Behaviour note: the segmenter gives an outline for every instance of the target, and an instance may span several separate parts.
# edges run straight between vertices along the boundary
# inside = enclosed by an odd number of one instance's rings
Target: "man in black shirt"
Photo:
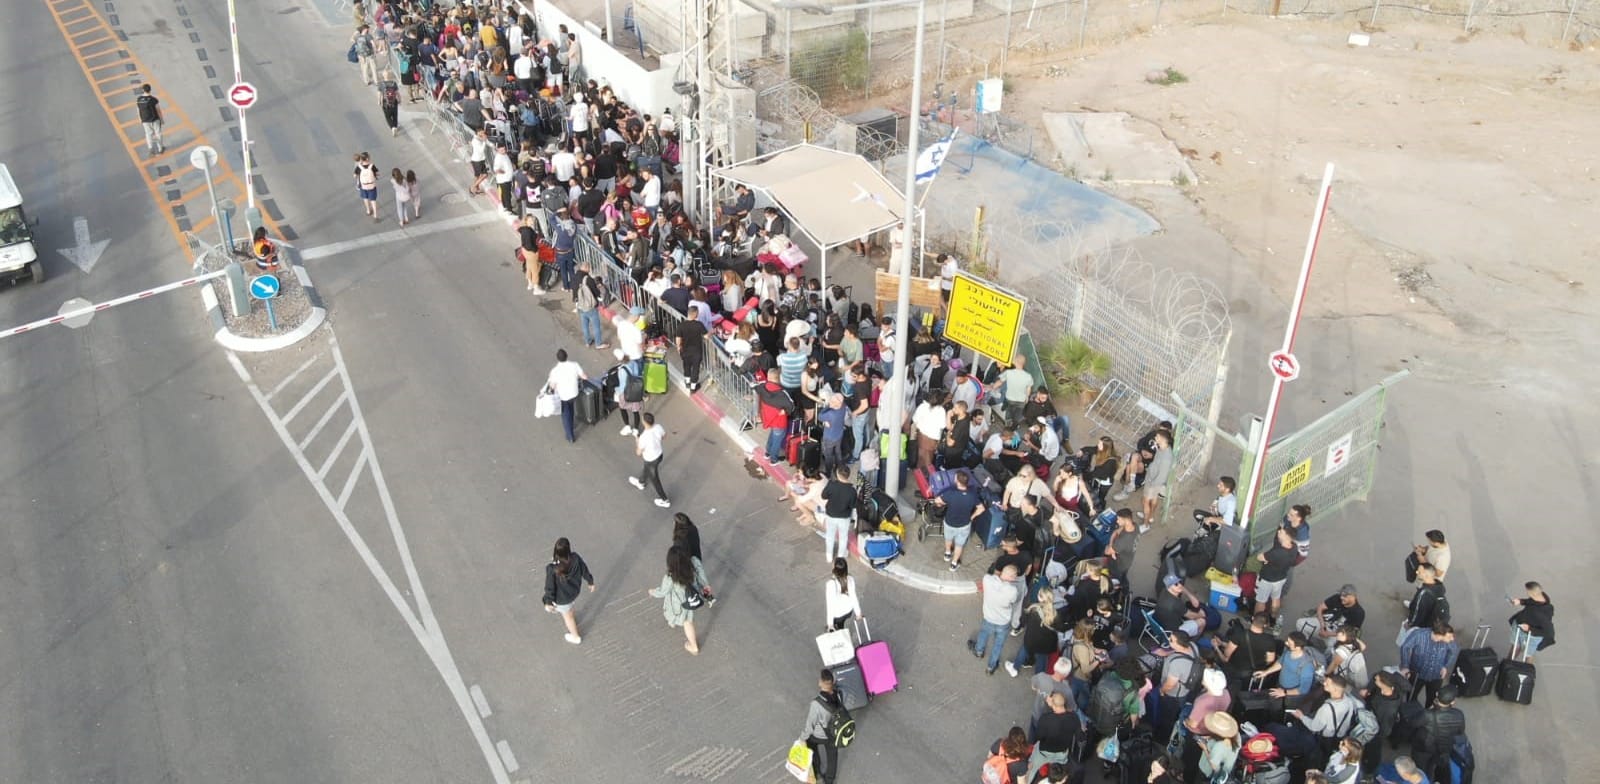
[[[1249,625],[1245,626],[1236,619],[1230,622],[1228,631],[1225,636],[1215,636],[1216,648],[1225,663],[1226,670],[1236,686],[1242,687],[1248,680],[1253,672],[1268,668],[1277,658],[1278,641],[1266,630],[1271,622],[1270,617],[1261,612],[1251,616]]]
[[[598,218],[606,196],[597,186],[593,178],[585,181],[577,203],[578,212],[592,234],[597,233],[600,227]]]
[[[841,466],[836,469],[834,476],[829,479],[822,492],[825,538],[826,562],[831,564],[835,556],[834,545],[837,541],[837,558],[848,558],[848,537],[853,515],[858,502],[856,492],[849,480],[849,466]]]
[[[679,313],[687,313],[691,292],[685,285],[684,279],[680,273],[673,273],[671,280],[671,287],[662,293],[660,298],[662,302],[670,306]]]
[[[1067,696],[1060,692],[1053,692],[1045,699],[1049,710],[1039,718],[1036,734],[1037,742],[1029,761],[1028,771],[1020,781],[1031,782],[1041,767],[1048,763],[1054,768],[1059,765],[1070,765],[1073,752],[1082,732],[1076,713],[1068,709]]]
[[[1320,623],[1307,636],[1325,648],[1331,648],[1334,644],[1338,630],[1347,626],[1359,629],[1364,627],[1365,611],[1357,599],[1356,588],[1353,584],[1346,584],[1336,593],[1326,598],[1317,607],[1314,620],[1320,619]]]
[[[699,319],[699,310],[705,303],[689,303],[687,317],[679,326],[677,333],[677,344],[682,362],[688,390],[693,392],[698,390],[699,376],[704,357],[706,330],[704,325]]]
[[[147,151],[152,155],[165,152],[162,136],[163,120],[159,106],[160,100],[154,96],[151,84],[143,84],[136,100],[138,114],[143,127]]]
[[[1257,556],[1262,565],[1258,576],[1255,594],[1256,609],[1275,617],[1280,609],[1285,587],[1298,555],[1292,536],[1287,529],[1279,528],[1276,533],[1273,545]]]
[[[1033,556],[1029,551],[1022,549],[1021,543],[1015,534],[1007,534],[1001,541],[1001,553],[988,570],[988,574],[999,574],[1004,567],[1008,565],[1015,566],[1019,575],[1026,575],[1033,562]]]

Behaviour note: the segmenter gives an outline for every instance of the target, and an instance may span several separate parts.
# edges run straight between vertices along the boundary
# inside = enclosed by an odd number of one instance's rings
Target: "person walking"
[[[1007,564],[996,574],[987,574],[982,579],[982,612],[980,629],[976,638],[968,641],[968,647],[975,657],[982,659],[987,655],[986,671],[990,676],[998,669],[1004,644],[1014,623],[1020,620],[1021,607],[1025,589],[1019,578],[1020,572],[1015,564]]]
[[[396,204],[397,216],[401,226],[407,225],[409,221],[407,215],[411,197],[410,188],[406,182],[404,175],[400,169],[394,167],[391,174],[391,184],[393,188]]]
[[[378,184],[379,170],[372,162],[370,156],[366,151],[356,154],[353,175],[358,187],[358,194],[363,204],[364,214],[373,218],[375,223],[381,220],[378,211]]]
[[[688,305],[687,318],[678,325],[675,339],[682,363],[687,389],[692,393],[699,389],[701,370],[704,362],[706,338],[708,332],[701,315],[707,312],[707,303],[695,302]]]
[[[351,38],[358,60],[359,69],[365,84],[372,85],[378,78],[378,70],[376,56],[376,47],[369,24],[361,23]]]
[[[164,121],[159,106],[160,100],[154,96],[152,84],[144,83],[136,100],[139,117],[143,128],[147,152],[152,155],[159,154],[165,151],[162,135]]]
[[[835,558],[845,558],[849,556],[848,541],[853,515],[858,504],[857,492],[849,480],[849,466],[841,466],[831,475],[822,491],[825,546],[825,563],[833,564]]]
[[[812,771],[818,784],[834,784],[838,771],[838,746],[830,730],[836,715],[843,713],[846,719],[848,714],[840,697],[837,693],[834,675],[828,668],[822,668],[819,675],[819,692],[809,705],[807,715],[799,742],[803,742],[813,753]]]
[[[568,538],[562,537],[555,541],[551,561],[545,566],[545,581],[543,604],[546,612],[558,614],[563,618],[567,631],[563,639],[572,644],[580,644],[582,640],[572,608],[586,583],[590,593],[596,590],[594,578],[583,559],[572,549]]]
[[[412,220],[420,218],[421,208],[420,187],[414,170],[406,170],[405,175],[405,180],[408,200],[412,208]]]
[[[636,454],[644,461],[639,476],[629,476],[629,482],[637,489],[644,490],[648,480],[656,494],[655,505],[662,508],[669,508],[671,504],[665,493],[660,479],[659,470],[664,454],[663,442],[665,433],[663,428],[657,424],[653,413],[645,412],[639,416],[645,428],[636,435]]]
[[[602,304],[604,288],[599,278],[592,273],[589,262],[585,261],[577,266],[577,281],[572,294],[576,311],[580,317],[580,329],[585,346],[602,350],[610,347],[605,341],[599,309]]]
[[[717,601],[705,572],[699,532],[697,527],[687,515],[680,512],[674,515],[673,544],[682,548],[689,556],[694,569],[696,582],[708,606],[714,606]]]
[[[556,354],[557,362],[548,374],[546,387],[555,392],[560,401],[561,418],[565,437],[568,443],[575,443],[575,414],[576,400],[581,390],[582,384],[589,379],[577,362],[569,360],[567,352],[559,348]]]
[[[390,128],[392,137],[398,135],[398,111],[400,104],[399,84],[395,81],[392,72],[384,70],[379,78],[377,88],[381,112],[386,124]]]
[[[1036,673],[1046,671],[1049,656],[1059,650],[1059,636],[1056,626],[1055,592],[1047,586],[1040,588],[1036,596],[1037,601],[1022,613],[1022,642],[1013,659],[1003,664],[1010,677],[1018,677],[1020,667],[1031,667]]]
[[[669,626],[683,628],[686,640],[684,647],[692,656],[700,653],[694,621],[694,610],[704,603],[696,578],[692,558],[681,546],[674,545],[668,548],[666,559],[666,571],[659,586],[648,591],[651,596],[663,600],[663,615]]]
[[[836,631],[842,629],[853,619],[864,619],[854,578],[848,574],[848,562],[846,558],[840,557],[833,560],[831,577],[825,582],[825,591],[826,627],[828,631]]]
[[[625,362],[616,367],[615,371],[618,375],[614,400],[619,410],[623,426],[619,433],[624,436],[641,436],[644,431],[642,412],[644,396],[642,382],[642,372],[633,364]],[[638,383],[630,387],[636,379]]]

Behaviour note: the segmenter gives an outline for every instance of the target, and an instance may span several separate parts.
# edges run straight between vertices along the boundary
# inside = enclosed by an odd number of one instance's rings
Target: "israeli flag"
[[[953,130],[951,135],[931,145],[920,153],[916,161],[915,182],[919,184],[931,183],[936,177],[953,142],[955,134]]]

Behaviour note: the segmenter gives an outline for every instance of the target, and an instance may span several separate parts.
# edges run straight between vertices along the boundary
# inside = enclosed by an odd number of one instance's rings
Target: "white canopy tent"
[[[740,163],[712,170],[710,176],[748,187],[763,196],[786,215],[792,236],[797,231],[816,245],[820,255],[822,285],[826,290],[828,250],[900,224],[905,197],[870,162],[858,155],[809,144],[799,144]]]

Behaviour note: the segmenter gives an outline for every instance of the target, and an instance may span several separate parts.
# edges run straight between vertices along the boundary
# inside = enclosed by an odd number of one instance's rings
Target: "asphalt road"
[[[775,781],[813,690],[824,570],[817,539],[782,512],[771,483],[752,478],[719,430],[681,396],[652,402],[671,433],[665,476],[677,506],[701,522],[712,578],[724,600],[701,619],[703,654],[691,658],[644,591],[658,583],[671,519],[623,481],[637,459],[612,422],[567,447],[555,422],[532,420],[532,397],[558,345],[571,345],[575,317],[554,299],[536,302],[509,263],[510,233],[461,200],[415,142],[382,134],[374,98],[343,64],[341,37],[308,8],[244,6],[241,29],[273,29],[297,51],[244,52],[245,65],[264,98],[252,121],[259,170],[301,247],[329,252],[311,270],[331,307],[330,328],[293,350],[234,361],[212,343],[197,297],[183,291],[103,313],[80,331],[57,327],[0,342],[0,475],[10,480],[0,497],[11,532],[0,563],[0,710],[0,781],[551,781],[577,773],[617,780]],[[26,76],[0,85],[1,153],[33,200],[53,279],[0,292],[0,318],[11,324],[54,313],[68,296],[102,300],[184,275],[183,254],[42,4],[26,3],[7,22],[5,68]],[[983,676],[961,646],[977,615],[973,601],[934,598],[864,575],[861,584],[874,632],[896,648],[904,686],[865,713],[862,740],[845,755],[850,775],[936,777],[980,763],[979,749],[1025,710],[1022,682]],[[119,6],[117,26],[165,92],[226,155],[230,136],[210,87],[228,79],[221,12],[161,3]],[[344,175],[353,151],[370,150],[381,165],[417,169],[427,197],[423,220],[402,237],[392,216],[365,222]],[[578,606],[586,637],[580,648],[561,641],[559,622],[539,610],[542,563],[558,535],[570,535],[601,581]],[[70,246],[75,215],[112,243],[87,275],[50,249]],[[576,349],[590,371],[602,370],[608,357]],[[192,32],[208,52],[204,62],[181,39]]]

